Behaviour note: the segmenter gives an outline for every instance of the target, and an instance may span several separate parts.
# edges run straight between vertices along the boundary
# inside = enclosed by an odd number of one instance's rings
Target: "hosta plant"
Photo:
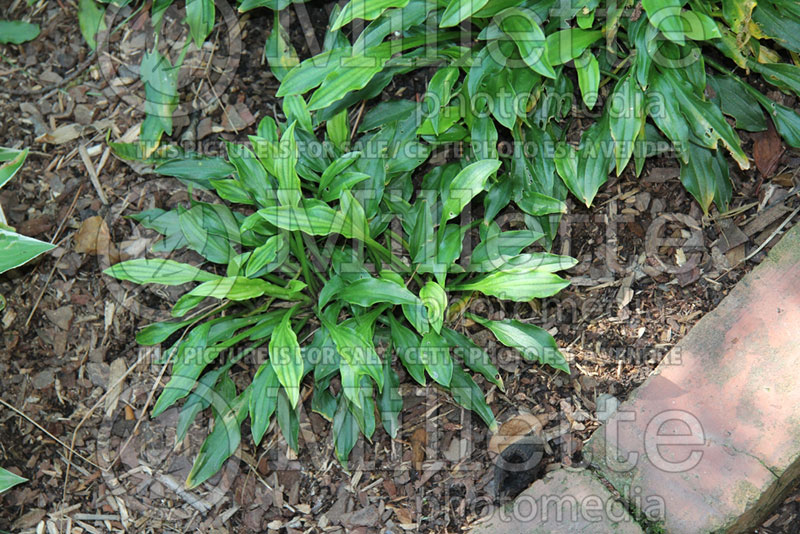
[[[0,206],[0,274],[20,266],[41,254],[52,249],[54,245],[17,233],[14,228],[8,226],[4,213]],[[28,149],[20,150],[0,147],[0,189],[20,170],[28,154]]]
[[[668,150],[678,158],[682,183],[706,212],[713,201],[723,211],[730,201],[729,159],[743,170],[750,165],[736,130],[763,131],[771,119],[786,144],[800,149],[800,115],[748,84],[746,74],[757,74],[770,86],[788,94],[800,94],[800,6],[791,0],[644,0],[638,1],[558,0],[403,0],[379,2],[352,0],[334,12],[322,52],[304,61],[283,76],[278,96],[308,95],[308,110],[324,119],[342,108],[378,94],[397,73],[434,64],[424,101],[431,120],[423,132],[431,143],[462,140],[478,147],[485,157],[496,157],[496,140],[511,140],[514,147],[533,146],[535,157],[507,158],[506,182],[498,182],[495,200],[515,199],[524,211],[524,191],[563,201],[567,188],[580,202],[590,205],[610,173],[620,174],[632,161],[635,174],[641,174],[646,157]],[[554,166],[563,185],[543,178],[542,167]],[[552,235],[554,217],[541,219],[542,229]],[[529,163],[537,167],[531,172],[519,170]]]
[[[481,295],[519,302],[552,296],[569,283],[555,273],[576,264],[573,259],[530,249],[545,234],[529,226],[532,217],[523,213],[507,222],[495,220],[501,208],[493,191],[504,178],[498,174],[502,162],[494,155],[468,155],[435,167],[428,162],[435,145],[418,136],[420,129],[430,128],[421,105],[377,109],[364,115],[359,134],[351,131],[346,107],[322,122],[298,95],[283,99],[284,123],[265,117],[248,147],[228,143],[226,159],[185,153],[167,160],[163,149],[150,156],[158,174],[175,176],[192,187],[214,191],[224,202],[193,202],[173,210],[151,209],[130,217],[164,235],[153,247],[154,257],[134,259],[111,266],[104,272],[120,280],[188,287],[170,310],[176,320],[151,324],[138,333],[137,340],[146,346],[166,342],[165,361],[172,362],[172,376],[152,409],[156,416],[182,399],[177,438],[182,439],[197,414],[211,405],[217,422],[201,450],[187,482],[192,487],[215,473],[241,442],[240,426],[248,416],[253,442],[260,443],[274,415],[289,446],[298,448],[298,406],[310,390],[310,407],[331,422],[336,455],[345,466],[359,434],[370,440],[379,424],[394,438],[401,422],[400,367],[419,385],[430,381],[495,429],[496,421],[479,384],[504,386],[491,357],[470,339],[470,330],[488,328],[501,344],[517,349],[525,358],[567,373],[570,367],[551,336],[538,326],[512,319],[494,320],[470,312],[470,300]],[[237,389],[228,372],[248,355],[259,355],[249,385]],[[564,203],[534,196],[526,197],[526,210],[541,216],[564,211]],[[202,266],[179,263],[163,255],[182,248],[194,250],[208,261]],[[118,154],[127,156],[130,146],[114,145]]]

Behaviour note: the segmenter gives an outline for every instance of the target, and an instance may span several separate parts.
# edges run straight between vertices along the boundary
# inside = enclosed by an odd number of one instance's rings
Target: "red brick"
[[[584,451],[599,470],[629,501],[663,497],[665,508],[664,526],[669,533],[744,532],[755,527],[780,500],[788,487],[800,476],[800,327],[800,225],[789,231],[761,264],[745,277],[717,307],[700,320],[649,378],[592,437]],[[658,417],[669,419],[676,414],[698,427],[701,445],[691,445],[691,437],[679,437],[685,444],[664,445],[655,450]],[[660,434],[674,437],[689,432],[689,425],[672,418],[660,428]],[[701,455],[678,472],[665,471],[663,460],[681,462],[694,452]],[[607,460],[607,454],[626,457],[630,453],[639,454],[635,465],[615,466]]]

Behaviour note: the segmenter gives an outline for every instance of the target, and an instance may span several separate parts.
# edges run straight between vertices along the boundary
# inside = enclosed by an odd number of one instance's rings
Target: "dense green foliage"
[[[185,331],[166,353],[173,363],[172,377],[153,410],[156,415],[188,395],[180,415],[180,438],[210,397],[224,399],[225,410],[216,407],[217,425],[204,447],[188,482],[195,485],[212,475],[239,444],[239,424],[249,415],[253,440],[260,442],[274,412],[289,445],[298,446],[297,408],[304,376],[313,388],[311,408],[332,421],[337,455],[344,465],[359,433],[370,439],[376,427],[375,408],[387,433],[396,436],[402,404],[393,354],[417,383],[426,384],[426,373],[461,405],[476,412],[493,429],[497,423],[471,373],[503,388],[493,360],[460,331],[465,307],[473,292],[521,302],[554,295],[568,283],[553,272],[575,265],[570,257],[522,251],[544,236],[532,228],[503,231],[491,218],[474,217],[460,225],[457,217],[468,216],[471,199],[484,194],[502,162],[490,158],[446,164],[417,176],[431,149],[417,138],[423,115],[413,107],[388,114],[380,107],[366,115],[361,127],[367,132],[353,140],[343,112],[326,123],[324,143],[318,142],[303,98],[284,99],[285,124],[264,118],[248,147],[229,144],[227,161],[186,155],[160,163],[155,171],[179,177],[193,186],[214,190],[223,199],[252,213],[248,216],[221,203],[193,202],[191,209],[151,210],[132,216],[142,224],[165,235],[153,248],[163,253],[187,246],[205,257],[212,267],[207,271],[166,259],[137,259],[111,266],[106,273],[125,281],[176,285],[201,282],[177,301],[171,312],[180,321],[154,324],[141,331],[136,340],[147,345],[163,342],[178,331]],[[471,319],[493,331],[501,343],[519,350],[525,358],[568,372],[568,366],[551,336],[539,327],[512,320],[496,321],[472,315]],[[235,363],[264,345],[269,348],[249,387],[238,393],[226,373]],[[226,304],[191,318],[184,318],[208,296]],[[468,257],[461,253],[468,231],[481,239]],[[228,358],[217,367],[210,365],[221,355]],[[244,349],[231,354],[228,348],[243,345]]]
[[[157,173],[178,178],[191,187],[214,191],[224,202],[199,202],[172,211],[150,210],[132,217],[165,237],[152,248],[158,258],[133,260],[108,268],[107,274],[131,282],[176,285],[199,282],[173,305],[176,321],[150,325],[136,337],[144,345],[170,341],[165,360],[173,363],[171,380],[157,401],[155,416],[182,399],[178,436],[181,440],[195,416],[210,405],[217,420],[187,482],[194,486],[215,473],[241,442],[241,425],[249,415],[252,438],[259,443],[274,416],[290,447],[298,448],[298,406],[310,386],[311,408],[331,422],[337,458],[345,465],[359,434],[371,439],[379,421],[392,437],[401,423],[398,365],[422,385],[428,377],[494,428],[496,422],[478,383],[503,385],[492,358],[471,341],[463,319],[490,330],[501,344],[517,349],[527,358],[566,372],[570,369],[550,335],[536,326],[513,320],[494,321],[465,311],[475,294],[522,302],[553,295],[568,284],[554,272],[575,265],[573,259],[531,250],[534,243],[549,251],[569,192],[589,207],[610,173],[642,172],[646,157],[670,151],[680,161],[682,182],[703,208],[726,209],[731,197],[729,160],[745,170],[750,165],[736,130],[762,131],[770,118],[787,144],[800,148],[800,115],[764,96],[741,77],[750,70],[783,92],[800,93],[800,70],[792,63],[800,49],[800,10],[791,2],[649,0],[641,2],[478,0],[355,0],[333,10],[320,55],[300,62],[276,14],[287,2],[244,0],[239,9],[275,8],[275,25],[265,46],[270,68],[279,80],[284,120],[263,119],[249,147],[229,144],[226,158],[211,158],[158,146],[163,133],[171,134],[177,71],[154,49],[144,56],[141,73],[149,96],[139,145],[114,145],[117,154],[153,162]],[[380,95],[395,77],[423,68],[431,69],[425,99],[375,101],[362,116],[358,106]],[[187,21],[196,44],[209,36],[214,10],[210,0],[187,0]],[[261,354],[251,384],[238,389],[228,374],[245,357]],[[183,248],[193,249],[209,262],[202,269],[163,258],[164,254]],[[366,21],[362,32],[350,31],[357,20]],[[511,226],[499,217],[518,213]],[[216,303],[195,311],[208,297]]]

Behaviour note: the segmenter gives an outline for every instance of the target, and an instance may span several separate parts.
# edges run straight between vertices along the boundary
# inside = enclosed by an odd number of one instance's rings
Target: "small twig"
[[[783,229],[798,212],[800,212],[800,207],[798,207],[782,222],[780,226],[775,229],[771,234],[756,250],[752,252],[743,259],[743,263],[749,260],[759,253],[767,244],[771,242],[774,237],[778,235]]]
[[[13,96],[25,96],[36,95],[44,93],[48,93],[47,97],[51,92],[59,89],[73,80],[94,62],[95,58],[94,52],[92,52],[86,60],[77,67],[74,71],[59,82],[55,84],[37,89],[14,89],[0,86],[0,91],[4,92]]]
[[[52,245],[56,240],[57,240],[67,221],[74,211],[79,197],[82,191],[83,187],[83,182],[79,183],[77,191],[69,208],[62,219],[60,223],[58,228],[50,241]]]
[[[352,135],[355,135],[357,132],[359,124],[361,120],[362,116],[365,106],[366,101],[362,101],[362,103],[357,115],[356,119],[354,123],[352,131]]]
[[[13,411],[28,421],[39,429],[56,442],[66,449],[70,451],[70,459],[73,453],[81,459],[94,467],[99,468],[99,466],[87,458],[80,454],[75,452],[71,447],[66,444],[24,413],[0,398],[0,404]],[[68,467],[72,461],[68,459],[67,463]]]
[[[142,360],[147,351],[140,351],[137,361],[132,365],[128,369],[122,376],[117,379],[86,413],[73,431],[71,442],[73,448],[77,439],[77,432],[100,405],[105,402],[106,397],[120,384],[124,381]],[[70,472],[70,465],[73,449],[69,447],[70,455],[68,458],[67,467],[65,471],[65,480],[63,490],[62,501],[65,502]],[[102,471],[106,471],[101,467],[93,463],[91,464]]]
[[[84,144],[78,145],[78,152],[88,172],[90,180],[102,202],[105,206],[109,204],[108,200],[103,191],[94,166]]]
[[[60,259],[56,259],[54,262],[47,279],[38,296],[26,320],[24,327],[27,328],[40,303],[47,288],[53,276]],[[57,246],[70,237],[69,234],[56,244]]]

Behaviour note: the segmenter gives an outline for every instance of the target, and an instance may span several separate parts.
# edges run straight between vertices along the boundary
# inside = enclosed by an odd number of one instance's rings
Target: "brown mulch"
[[[211,422],[208,413],[200,416],[185,440],[175,447],[176,409],[153,420],[143,413],[163,370],[156,353],[145,352],[135,344],[135,331],[164,314],[178,296],[168,288],[128,289],[101,274],[112,255],[140,256],[154,237],[123,216],[157,205],[167,207],[187,200],[185,189],[176,180],[163,180],[106,153],[105,138],[129,140],[143,118],[133,97],[137,91],[127,72],[95,63],[62,88],[13,99],[0,91],[0,146],[32,147],[27,163],[0,195],[9,223],[25,234],[59,244],[53,252],[0,278],[0,293],[6,298],[0,354],[1,399],[17,411],[0,404],[0,464],[31,479],[0,497],[0,531],[97,532],[113,531],[156,532],[392,532],[416,528],[424,532],[455,532],[466,528],[495,505],[494,469],[486,425],[434,387],[420,388],[403,376],[404,409],[399,437],[392,441],[380,427],[370,442],[359,441],[346,472],[334,458],[329,425],[305,403],[301,423],[301,451],[295,456],[274,428],[256,448],[245,427],[241,449],[218,475],[192,493],[182,485]],[[500,423],[525,413],[539,416],[548,439],[545,468],[581,464],[581,446],[598,424],[598,400],[624,400],[692,326],[721,300],[780,237],[777,230],[799,202],[790,192],[800,159],[795,151],[782,152],[773,164],[766,144],[758,156],[770,174],[764,182],[758,171],[732,171],[735,189],[731,213],[705,218],[679,183],[674,160],[652,160],[640,179],[627,173],[603,187],[591,211],[573,204],[553,250],[579,258],[580,264],[569,272],[574,284],[555,297],[530,305],[475,301],[472,310],[495,319],[514,316],[551,330],[574,369],[570,377],[524,361],[499,347],[488,333],[471,327],[477,341],[498,359],[506,391],[481,383]],[[176,118],[173,139],[199,143],[205,151],[220,147],[219,138],[244,142],[262,116],[281,113],[274,97],[278,84],[262,60],[263,43],[273,22],[268,12],[254,12],[243,25],[243,46],[235,76],[217,104],[191,112],[191,96],[203,91],[203,75],[212,86],[228,58],[216,57],[204,72],[202,54],[182,79],[187,111]],[[36,3],[34,20],[42,25],[42,35],[30,44],[1,47],[0,82],[5,87],[48,87],[76,73],[88,56],[72,8],[54,1]],[[799,494],[795,493],[764,523],[763,533],[797,532]],[[110,40],[108,51],[122,65],[135,63],[143,31],[132,18],[131,32]],[[388,93],[411,98],[424,90],[424,82],[413,78],[390,85]],[[310,52],[296,14],[288,23],[293,41],[304,58]],[[315,28],[324,27],[328,14],[313,4],[304,5]],[[24,2],[12,2],[14,9],[0,8],[0,18],[17,18],[29,12]],[[255,369],[241,364],[233,371],[236,384],[247,383]],[[744,136],[748,149],[763,141]],[[102,197],[88,177],[96,173]],[[674,239],[660,247],[655,238]],[[232,51],[221,43],[220,56]]]

